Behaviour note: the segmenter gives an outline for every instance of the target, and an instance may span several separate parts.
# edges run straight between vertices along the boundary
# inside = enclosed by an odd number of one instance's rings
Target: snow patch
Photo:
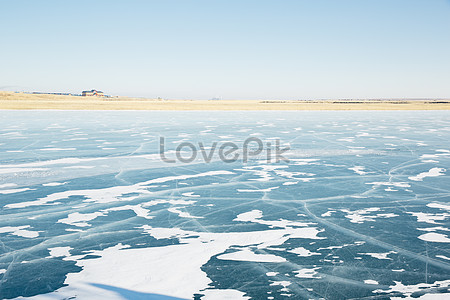
[[[49,256],[50,258],[59,257],[66,257],[71,255],[70,252],[73,248],[68,246],[66,247],[58,247],[48,248],[50,256]]]
[[[35,238],[39,236],[39,232],[37,231],[33,231],[25,229],[32,227],[29,225],[23,225],[25,226],[20,226],[14,227],[12,226],[0,227],[0,233],[9,233],[12,235],[18,236],[26,238]]]
[[[288,252],[296,254],[301,257],[308,257],[314,255],[321,255],[321,253],[313,252],[309,251],[311,250],[306,249],[303,247],[300,247],[287,251]]]
[[[391,260],[393,259],[388,257],[388,255],[392,254],[396,254],[398,252],[392,251],[388,251],[390,252],[382,253],[357,253],[361,255],[366,255],[370,256],[374,258],[386,260]]]
[[[433,232],[431,233],[427,233],[419,236],[418,238],[425,241],[430,242],[446,243],[450,243],[450,240],[447,235],[442,234]]]
[[[320,269],[320,267],[316,267],[310,269],[306,268],[299,270],[293,272],[296,273],[295,277],[304,278],[322,278],[319,276],[315,276],[319,273],[315,270]]]
[[[423,181],[423,178],[430,177],[435,177],[445,175],[445,173],[443,173],[447,170],[443,168],[438,168],[436,167],[431,169],[427,172],[424,172],[417,175],[408,177],[408,179],[415,181]]]
[[[104,213],[100,212],[97,212],[84,214],[77,212],[69,214],[67,218],[61,219],[56,222],[61,223],[62,223],[79,227],[85,227],[92,226],[86,222],[94,219],[100,216],[104,216]]]

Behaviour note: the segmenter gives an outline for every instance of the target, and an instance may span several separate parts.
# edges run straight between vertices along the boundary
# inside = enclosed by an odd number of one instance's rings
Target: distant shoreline
[[[187,110],[215,110],[222,111],[245,110],[339,110],[450,110],[450,99],[429,100],[427,99],[415,99],[411,100],[407,99],[376,100],[372,99],[364,100],[359,99],[351,100],[241,100],[169,100],[153,99],[118,97],[109,98],[46,94],[32,94],[8,92],[4,92],[0,91],[0,110]]]

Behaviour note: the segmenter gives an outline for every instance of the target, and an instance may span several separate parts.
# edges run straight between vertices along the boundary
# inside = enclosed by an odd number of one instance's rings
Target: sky
[[[96,89],[112,95],[168,98],[173,99],[330,99],[395,98],[450,98],[450,0],[271,0],[196,0],[124,1],[104,0],[92,1],[0,0],[0,90],[26,91],[65,92],[79,93],[83,90]]]

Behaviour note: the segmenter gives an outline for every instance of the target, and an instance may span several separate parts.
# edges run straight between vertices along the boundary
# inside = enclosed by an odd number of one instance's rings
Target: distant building
[[[89,90],[91,91],[82,91],[82,96],[94,96],[103,97],[104,95],[105,94],[101,91],[93,90]]]

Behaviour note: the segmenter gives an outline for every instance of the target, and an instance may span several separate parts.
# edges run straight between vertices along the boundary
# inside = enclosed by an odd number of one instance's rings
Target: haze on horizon
[[[0,2],[2,35],[0,51],[0,90],[63,92],[79,93],[87,89],[98,89],[113,95],[191,99],[299,99],[350,98],[450,98],[450,0],[378,0],[366,1],[350,0],[222,1],[186,1],[178,0],[156,1],[41,1],[7,0]]]

